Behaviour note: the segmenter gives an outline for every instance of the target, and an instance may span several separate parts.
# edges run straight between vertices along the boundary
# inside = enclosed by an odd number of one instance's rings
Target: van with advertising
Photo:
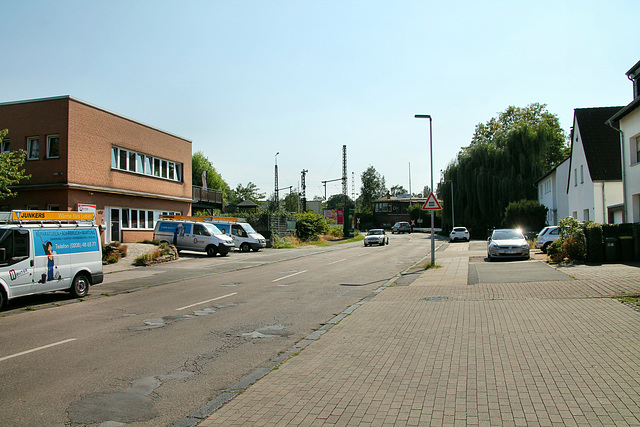
[[[87,296],[90,286],[103,282],[102,251],[99,229],[94,223],[94,212],[38,211],[13,211],[0,219],[0,309],[6,301],[19,297],[55,291],[66,291],[77,297]]]
[[[156,223],[154,231],[154,240],[167,243],[172,244],[179,250],[185,250],[205,252],[208,256],[212,257],[218,254],[225,257],[234,247],[233,241],[231,237],[221,232],[216,226],[209,222],[202,221],[201,217],[180,216],[168,215],[161,215]]]
[[[247,252],[251,250],[256,251],[266,247],[266,239],[260,234],[249,224],[245,222],[238,222],[237,218],[213,217],[210,222],[225,233],[231,236],[233,240],[234,246],[243,252]]]

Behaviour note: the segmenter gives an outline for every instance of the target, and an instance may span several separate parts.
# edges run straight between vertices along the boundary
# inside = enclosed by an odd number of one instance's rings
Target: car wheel
[[[542,253],[547,253],[548,246],[551,244],[547,242],[548,243],[543,244],[542,248],[541,249]]]
[[[0,289],[0,311],[2,310],[4,306],[6,301],[6,297],[4,293],[4,290]]]
[[[487,254],[488,261],[491,262],[493,261],[493,259],[490,254]]]
[[[80,298],[86,296],[88,293],[90,283],[88,277],[82,273],[78,273],[73,280],[72,285],[70,289],[71,294],[75,297]]]
[[[207,256],[212,257],[213,257],[216,255],[217,251],[216,247],[214,245],[210,245],[206,247],[206,252]]]
[[[249,244],[245,242],[241,244],[240,249],[243,252],[249,252],[250,250],[251,249]]]
[[[389,239],[386,240],[386,245],[389,245]]]

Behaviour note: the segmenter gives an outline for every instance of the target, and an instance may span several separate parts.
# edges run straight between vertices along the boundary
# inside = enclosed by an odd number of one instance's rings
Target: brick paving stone
[[[640,268],[623,265],[554,267],[568,276],[566,281],[467,285],[469,257],[483,257],[485,253],[468,250],[469,244],[463,243],[449,246],[436,256],[441,268],[425,270],[410,286],[387,287],[293,357],[201,422],[202,426],[251,425],[258,420],[266,425],[451,425],[640,425],[640,313],[609,297],[614,295],[640,293]]]

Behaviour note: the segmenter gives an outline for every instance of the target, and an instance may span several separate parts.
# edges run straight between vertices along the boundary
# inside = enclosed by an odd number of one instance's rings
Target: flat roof
[[[63,96],[58,96],[42,98],[5,102],[0,103],[0,106],[9,105],[13,105],[33,103],[68,99],[69,100],[83,104],[90,107],[121,118],[140,125],[185,141],[191,143],[193,141],[178,135],[153,126],[101,107],[69,95],[61,95]]]

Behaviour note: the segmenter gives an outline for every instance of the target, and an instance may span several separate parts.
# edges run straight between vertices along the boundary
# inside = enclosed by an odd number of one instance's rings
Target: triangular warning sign
[[[442,208],[441,206],[434,195],[432,191],[429,195],[422,208],[422,210],[441,210]]]

